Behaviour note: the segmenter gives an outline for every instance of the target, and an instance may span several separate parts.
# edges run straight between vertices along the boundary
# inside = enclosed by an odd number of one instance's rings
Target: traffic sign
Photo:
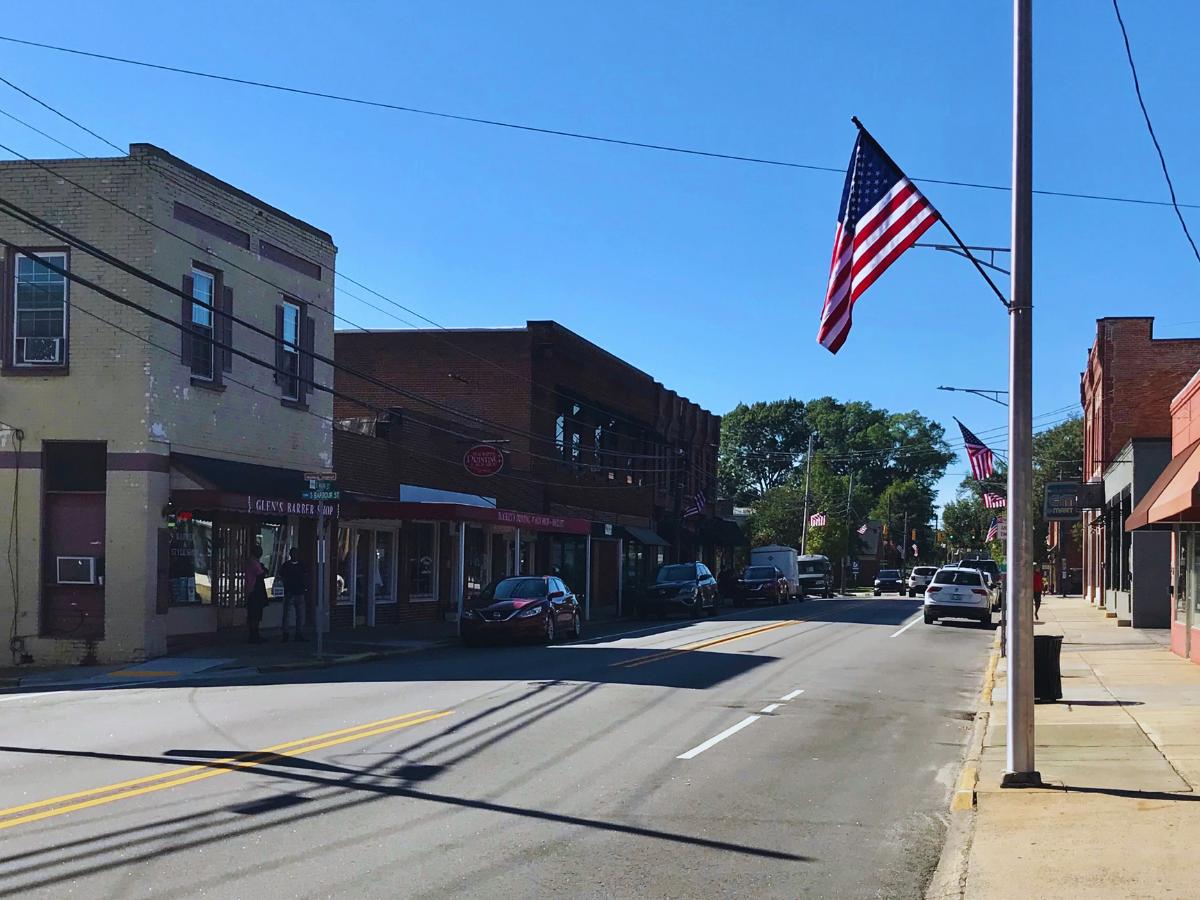
[[[333,501],[340,500],[340,490],[336,489],[313,489],[301,491],[301,499],[308,501]]]
[[[337,472],[314,473],[310,472],[305,474],[304,472],[303,479],[307,481],[324,481],[333,482],[337,480]]]

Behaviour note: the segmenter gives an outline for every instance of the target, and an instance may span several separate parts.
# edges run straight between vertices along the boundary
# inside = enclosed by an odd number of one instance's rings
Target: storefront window
[[[410,599],[419,600],[427,600],[434,599],[436,586],[435,571],[436,533],[434,524],[417,522],[409,526],[407,571]]]
[[[394,562],[394,536],[392,532],[386,531],[375,531],[374,566],[373,578],[374,586],[374,598],[376,603],[387,603],[395,600],[392,589]]]
[[[483,527],[467,525],[464,562],[464,569],[465,589],[468,596],[478,595],[487,580],[490,561]]]
[[[356,530],[355,538],[356,542],[354,584],[354,598],[357,615],[365,615],[369,605],[372,588],[371,579],[374,568],[372,564],[371,531]]]
[[[1200,555],[1197,551],[1199,542],[1197,533],[1194,529],[1189,531],[1185,544],[1187,548],[1187,556],[1185,580],[1186,584],[1185,601],[1181,621],[1187,621],[1187,604],[1189,600],[1194,610],[1200,602],[1198,588],[1200,588]]]
[[[570,589],[578,593],[585,593],[587,589],[586,583],[586,541],[583,537],[567,536],[555,536],[552,541],[550,547],[552,569],[567,585]]]
[[[645,546],[637,542],[627,541],[624,546],[623,575],[623,588],[625,592],[638,591],[647,579],[643,570],[645,555]]]
[[[352,596],[350,591],[352,562],[353,540],[355,532],[350,528],[343,526],[338,529],[337,556],[337,604],[348,604],[352,602]]]

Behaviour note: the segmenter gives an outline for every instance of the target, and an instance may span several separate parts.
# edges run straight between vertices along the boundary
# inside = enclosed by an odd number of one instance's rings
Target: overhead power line
[[[1200,251],[1192,237],[1185,219],[1182,214],[1162,148],[1156,134],[1144,100],[1136,67],[1133,57],[1127,30],[1117,0],[1112,0],[1114,11],[1122,34],[1126,56],[1131,74],[1136,95],[1149,135],[1156,151],[1169,192],[1172,206],[1184,233],[1198,262],[1200,262]]]
[[[193,69],[0,35],[0,41],[35,48],[193,77],[338,102],[484,126],[577,140],[712,159],[758,165],[823,172],[843,175],[846,168],[740,154],[726,153],[672,144],[655,143],[448,112],[378,100]],[[1168,202],[1147,199],[1043,189],[1032,191],[1038,195],[1087,200],[1158,206],[1176,205]],[[1010,193],[1010,185],[910,176],[911,180],[926,183]],[[1177,204],[1189,208],[1200,208],[1200,204]],[[96,135],[105,144],[109,141]]]
[[[32,164],[147,224],[189,245],[202,250],[284,293],[289,291],[238,264],[123,206],[111,198],[94,192],[60,172],[1,143],[0,148]],[[556,388],[542,384],[493,360],[442,337],[442,343],[495,369],[604,416],[643,429],[645,424],[579,399]],[[178,177],[166,167],[158,167],[143,159],[144,166],[166,178],[181,189],[222,210],[248,230],[257,227],[215,192],[201,190],[197,184]],[[125,150],[59,109],[0,75],[0,81],[50,112],[125,155]],[[421,320],[436,329],[447,332],[451,330],[427,316],[387,296],[331,266],[332,275],[357,286],[392,306]],[[382,308],[341,286],[334,289],[359,302],[412,328],[423,327],[397,314]],[[40,130],[31,124],[1,109],[1,113],[82,157],[86,155]],[[331,317],[364,332],[368,329],[338,313],[328,311]],[[323,267],[326,263],[294,250],[301,258]],[[549,410],[534,403],[533,408],[555,415],[559,410]],[[670,446],[652,440],[648,445],[666,448]],[[313,307],[325,313],[320,307]]]

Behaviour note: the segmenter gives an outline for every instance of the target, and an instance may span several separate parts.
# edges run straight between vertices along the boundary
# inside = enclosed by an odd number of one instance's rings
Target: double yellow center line
[[[609,667],[621,667],[632,668],[667,659],[685,653],[699,650],[744,638],[776,629],[800,624],[807,620],[786,620],[768,625],[668,649],[648,656],[611,663]]]
[[[237,771],[271,764],[286,757],[314,752],[325,748],[384,734],[432,721],[451,715],[454,711],[423,710],[286,742],[259,750],[230,756],[201,764],[188,765],[157,774],[58,796],[0,810],[0,830],[89,808],[172,788]]]

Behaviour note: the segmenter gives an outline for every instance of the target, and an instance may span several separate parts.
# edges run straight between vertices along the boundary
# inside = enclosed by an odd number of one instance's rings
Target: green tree
[[[718,460],[718,476],[722,494],[739,503],[751,502],[763,497],[772,489],[784,484],[794,473],[807,450],[810,428],[805,415],[805,403],[790,398],[785,400],[740,404],[722,418],[721,443]]]

